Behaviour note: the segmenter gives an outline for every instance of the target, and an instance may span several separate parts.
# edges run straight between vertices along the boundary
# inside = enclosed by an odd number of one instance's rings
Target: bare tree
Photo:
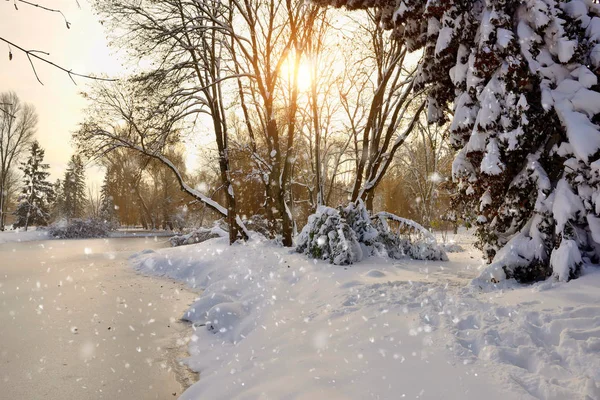
[[[298,92],[297,87],[287,94],[286,107],[282,107],[283,100],[276,98],[282,65],[293,57],[296,71],[300,61],[308,32],[307,28],[318,12],[318,8],[287,0],[256,1],[194,2],[174,0],[152,3],[142,3],[130,0],[121,0],[113,2],[96,2],[97,9],[117,27],[126,31],[121,43],[128,46],[140,58],[149,57],[157,65],[132,80],[141,89],[140,93],[160,97],[156,109],[148,113],[154,115],[175,110],[171,115],[171,125],[185,124],[206,114],[210,119],[218,151],[221,180],[226,192],[226,209],[213,203],[213,208],[228,218],[232,242],[238,235],[247,236],[236,210],[236,200],[229,159],[229,129],[226,111],[228,104],[225,91],[236,87],[227,86],[230,81],[237,85],[255,159],[264,173],[266,190],[265,211],[272,221],[281,220],[283,244],[292,245],[292,217],[286,202],[286,195],[295,136]],[[152,156],[165,159],[158,152],[171,131],[164,129],[156,147],[147,140],[135,144],[121,137],[120,144],[146,151],[151,147]],[[265,148],[258,150],[256,132],[251,127],[256,122]],[[277,113],[283,114],[282,122],[278,121]]]
[[[446,139],[447,135],[447,126],[430,125],[421,118],[410,141],[405,144],[396,156],[396,162],[399,167],[400,173],[397,179],[398,184],[402,185],[405,192],[409,194],[416,214],[415,219],[426,227],[431,228],[433,224],[440,222],[442,220],[434,221],[446,211],[442,207],[449,205],[449,197],[442,189],[442,184],[448,180],[451,174],[451,169],[454,153],[449,147]]]
[[[144,138],[139,144],[120,139],[120,145],[139,150],[174,168],[173,164],[160,151],[164,150],[164,144],[172,139],[174,132],[169,128],[184,125],[204,115],[208,116],[212,122],[212,129],[218,149],[221,182],[226,189],[226,206],[223,207],[181,182],[183,189],[211,207],[228,219],[231,243],[240,237],[247,238],[247,233],[242,222],[237,216],[234,190],[231,180],[228,156],[229,150],[229,134],[225,112],[226,106],[222,86],[224,81],[235,78],[226,70],[224,60],[227,54],[229,32],[223,27],[230,15],[230,9],[223,4],[215,2],[191,2],[172,0],[156,3],[140,3],[136,1],[121,0],[109,3],[96,2],[97,9],[116,27],[125,31],[125,35],[119,43],[133,51],[138,58],[151,57],[157,64],[133,79],[139,94],[146,96],[152,95],[156,100],[154,109],[146,113],[146,117],[166,112],[170,117],[161,121],[169,126],[157,133],[152,140],[148,140],[148,132],[139,132]],[[147,104],[139,103],[135,106],[149,108]],[[139,126],[139,121],[134,124],[129,121],[132,126]]]
[[[356,71],[350,71],[346,79],[348,83],[340,91],[340,97],[349,122],[349,128],[354,140],[355,163],[356,172],[351,197],[352,202],[361,199],[365,201],[368,209],[372,209],[375,190],[392,163],[394,154],[402,145],[413,130],[426,103],[413,92],[416,66],[407,61],[407,49],[402,42],[394,39],[378,22],[378,17],[374,11],[366,10],[367,21],[361,24],[361,29],[369,40],[365,63],[374,65],[373,73],[369,68]]]
[[[0,103],[3,107],[0,111],[0,230],[4,230],[6,218],[6,205],[9,200],[8,195],[11,172],[32,139],[37,127],[38,117],[34,107],[26,103],[22,103],[16,93],[12,92],[5,92],[0,94]]]
[[[298,124],[298,104],[300,93],[297,83],[299,67],[312,35],[314,21],[324,12],[313,5],[287,0],[273,0],[265,1],[247,0],[242,3],[230,1],[233,12],[228,25],[231,32],[231,49],[235,73],[250,76],[247,80],[237,79],[240,102],[250,142],[248,148],[252,153],[252,159],[265,187],[265,213],[274,226],[279,224],[283,245],[292,246],[293,218],[288,202]],[[288,83],[293,83],[283,90],[282,68],[287,63],[289,72]]]

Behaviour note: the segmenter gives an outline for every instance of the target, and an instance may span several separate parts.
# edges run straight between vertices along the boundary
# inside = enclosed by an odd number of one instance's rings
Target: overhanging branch
[[[14,47],[16,49],[24,53],[27,57],[29,61],[38,82],[43,85],[43,83],[40,79],[32,59],[36,59],[62,71],[66,73],[76,86],[76,83],[73,77],[78,77],[95,80],[102,81],[115,81],[118,79],[107,78],[103,78],[77,73],[67,69],[37,54],[49,55],[50,54],[42,51],[34,50],[27,50],[4,38],[0,36],[0,41],[4,42],[8,44],[10,48]],[[12,59],[12,54],[11,52],[9,58]]]

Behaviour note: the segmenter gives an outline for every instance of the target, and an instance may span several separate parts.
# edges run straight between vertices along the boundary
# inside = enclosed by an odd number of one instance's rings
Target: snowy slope
[[[460,244],[468,251],[450,254],[451,262],[397,261],[374,259],[346,268],[313,261],[256,239],[229,248],[226,239],[214,239],[201,244],[140,254],[131,259],[141,273],[170,276],[204,291],[184,317],[195,322],[187,363],[202,376],[181,398],[186,399],[393,399],[401,398],[450,399],[600,399],[600,273],[591,273],[573,282],[557,284],[549,291],[549,283],[502,292],[484,292],[469,283],[479,274],[480,254],[472,248],[469,239]]]

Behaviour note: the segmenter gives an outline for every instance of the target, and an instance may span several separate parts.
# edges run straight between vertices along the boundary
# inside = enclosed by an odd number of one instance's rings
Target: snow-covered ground
[[[19,230],[14,230],[0,231],[0,244],[6,243],[23,242],[27,242],[41,240],[45,240],[49,239],[47,231],[43,230],[36,230],[35,228],[31,228],[27,231]]]
[[[408,398],[431,399],[600,399],[600,271],[589,271],[581,278],[568,283],[544,283],[496,291],[482,290],[471,282],[479,273],[482,262],[470,236],[460,235],[453,239],[466,250],[448,254],[451,262],[398,261],[376,258],[348,267],[335,266],[311,260],[257,239],[230,247],[225,238],[214,239],[200,244],[140,253],[130,260],[141,273],[173,277],[203,292],[184,317],[195,323],[190,343],[188,365],[200,373],[200,380],[183,394],[182,399],[395,399]]]
[[[48,231],[42,229],[38,230],[34,227],[27,230],[29,231],[20,230],[0,231],[0,244],[6,243],[25,242],[54,239],[48,235]],[[114,231],[109,233],[109,237],[113,238],[156,237],[168,237],[173,236],[173,232],[169,231],[155,231],[133,230],[120,230]]]

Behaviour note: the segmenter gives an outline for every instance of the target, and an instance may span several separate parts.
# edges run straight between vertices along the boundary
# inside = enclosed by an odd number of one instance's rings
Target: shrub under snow
[[[441,245],[446,253],[456,253],[465,251],[463,247],[458,244],[454,243],[444,243]]]
[[[52,225],[47,229],[50,236],[63,239],[72,239],[99,238],[108,237],[110,231],[112,230],[110,225],[103,221],[92,219],[73,219],[70,221],[61,221]]]
[[[335,209],[323,206],[319,207],[316,213],[310,216],[307,224],[298,237],[296,251],[312,258],[325,260],[337,265],[348,265],[373,255],[386,256],[397,259],[408,257],[413,259],[426,260],[448,260],[446,254],[425,229],[413,221],[402,219],[387,213],[380,214],[372,221],[363,203],[352,203],[344,208]],[[418,240],[411,240],[393,232],[385,220],[392,217],[399,222],[403,221],[409,224],[413,228],[420,228],[423,238]]]
[[[312,258],[327,260],[332,263],[338,265],[347,265],[362,260],[363,256],[361,246],[357,239],[357,235],[350,227],[338,210],[329,207],[321,206],[316,213],[310,216],[307,224],[303,229],[297,241],[296,251],[308,255]]]
[[[374,220],[378,235],[377,241],[383,244],[389,257],[397,259],[406,258],[406,257],[417,260],[436,260],[447,261],[448,258],[443,247],[438,245],[434,237],[425,228],[413,221],[401,218],[389,213],[379,213]],[[408,228],[416,233],[417,239],[402,237],[391,230],[387,222],[388,218],[400,223],[400,228]]]
[[[189,245],[203,242],[213,238],[222,237],[228,237],[228,232],[227,232],[218,226],[216,226],[210,229],[206,228],[199,228],[188,233],[187,234],[174,236],[169,239],[172,247],[176,247],[184,245]]]

